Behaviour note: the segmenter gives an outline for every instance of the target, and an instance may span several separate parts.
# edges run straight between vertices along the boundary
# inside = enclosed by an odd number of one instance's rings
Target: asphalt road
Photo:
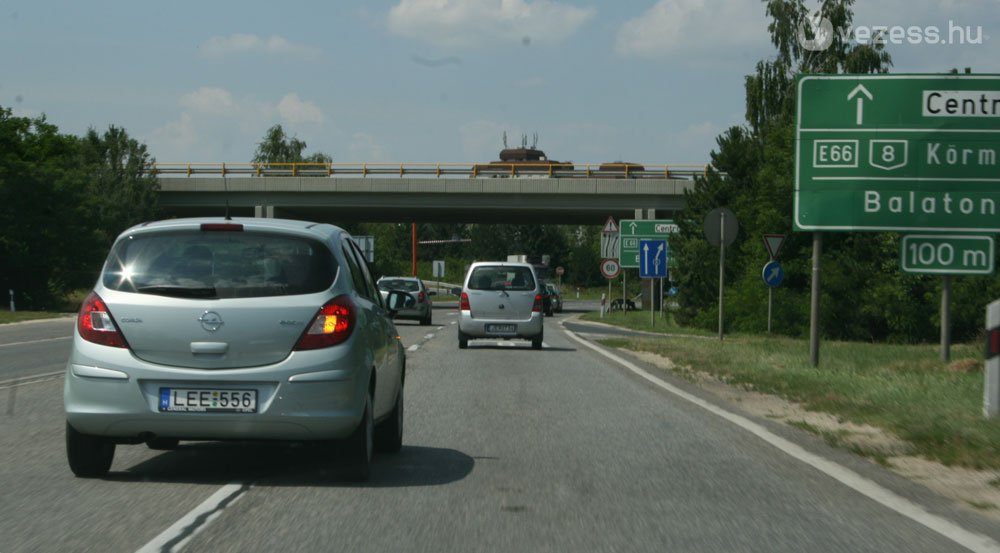
[[[99,480],[74,479],[66,465],[63,449],[62,378],[30,378],[63,369],[73,321],[0,326],[0,553],[31,551],[98,551],[183,550],[187,552],[311,551],[563,551],[946,552],[966,550],[937,525],[905,515],[909,504],[989,545],[1000,540],[1000,526],[966,512],[864,460],[831,449],[809,435],[756,419],[751,421],[900,498],[901,508],[861,492],[708,409],[639,377],[565,333],[561,324],[571,313],[547,319],[544,350],[535,352],[527,342],[472,341],[468,350],[457,349],[454,309],[437,309],[434,327],[403,321],[397,327],[409,349],[404,448],[398,455],[377,457],[370,483],[346,484],[330,464],[331,450],[305,445],[186,443],[172,452],[151,451],[144,446],[120,446],[110,476]],[[701,398],[701,391],[661,374],[666,383]],[[572,327],[596,335],[603,329]]]

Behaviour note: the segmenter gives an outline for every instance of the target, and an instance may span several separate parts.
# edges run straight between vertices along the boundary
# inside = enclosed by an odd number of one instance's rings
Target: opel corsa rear
[[[345,440],[347,464],[356,479],[367,478],[373,449],[398,451],[402,440],[405,353],[398,340],[387,304],[402,307],[414,299],[401,291],[382,299],[362,256],[347,233],[331,225],[269,219],[180,219],[140,225],[124,232],[114,244],[95,289],[84,302],[79,315],[65,381],[66,443],[69,464],[76,476],[103,476],[110,468],[116,444],[145,443],[155,449],[171,449],[181,440]]]
[[[543,340],[543,321],[541,285],[532,266],[526,263],[478,262],[472,265],[466,275],[460,298],[460,315],[458,335],[460,349],[466,348],[470,339],[480,338],[521,339],[530,340],[534,349],[541,349]]]

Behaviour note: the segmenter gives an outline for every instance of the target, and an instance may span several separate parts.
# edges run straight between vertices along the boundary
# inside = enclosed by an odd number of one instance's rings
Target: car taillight
[[[82,338],[90,342],[111,347],[124,348],[129,347],[124,336],[118,328],[112,316],[105,303],[95,292],[91,292],[82,304],[77,321],[77,329]]]
[[[540,312],[542,309],[542,297],[540,294],[536,294],[533,305],[532,310],[534,312]]]
[[[468,294],[466,292],[462,292],[460,299],[460,310],[467,311],[471,310]]]
[[[317,349],[328,347],[344,342],[351,334],[355,326],[356,318],[356,307],[348,296],[344,295],[335,298],[326,303],[318,312],[314,318],[312,323],[302,335],[294,349],[299,351]]]
[[[417,300],[418,303],[422,303],[425,301],[426,297],[425,293],[421,291],[418,295]]]

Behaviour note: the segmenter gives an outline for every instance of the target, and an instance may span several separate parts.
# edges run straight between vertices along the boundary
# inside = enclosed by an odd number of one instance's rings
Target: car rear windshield
[[[468,282],[468,288],[474,290],[502,290],[529,291],[535,289],[535,282],[529,267],[479,266],[473,269]]]
[[[397,290],[410,292],[419,291],[419,284],[416,280],[394,279],[383,279],[378,282],[379,289],[385,291]]]
[[[138,234],[118,242],[112,250],[101,273],[104,287],[120,291],[189,298],[209,298],[266,297],[314,293],[328,289],[332,285],[338,265],[328,249],[320,242],[301,237],[259,232],[204,232],[193,230],[151,234]]]

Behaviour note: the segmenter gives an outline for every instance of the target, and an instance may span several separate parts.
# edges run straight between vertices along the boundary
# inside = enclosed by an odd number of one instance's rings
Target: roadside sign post
[[[768,252],[770,261],[764,267],[762,273],[762,277],[765,283],[768,287],[768,314],[767,331],[769,335],[772,330],[772,316],[773,296],[774,290],[783,281],[784,275],[784,271],[780,264],[776,260],[783,244],[786,238],[785,234],[764,234],[763,238],[765,246]]]
[[[650,279],[649,285],[650,311],[650,316],[651,326],[654,325],[655,314],[654,310],[655,302],[653,299],[655,288],[655,283],[654,279],[665,277],[667,273],[667,266],[668,248],[666,239],[656,240],[647,240],[645,239],[640,241],[639,249],[641,253],[640,264],[640,278],[646,278]]]
[[[437,286],[439,293],[441,288],[441,280],[445,275],[445,260],[434,260],[432,263],[433,275],[437,280]]]
[[[10,305],[10,311],[15,313],[16,309],[15,308],[14,291],[13,289],[9,289]]]
[[[608,279],[608,290],[607,299],[611,302],[611,283],[622,271],[621,267],[617,259],[613,258],[607,258],[602,260],[600,268],[603,276]],[[602,307],[604,304],[605,299],[602,293]]]
[[[703,230],[707,240],[713,245],[720,248],[719,269],[719,306],[718,329],[719,339],[722,340],[724,336],[724,269],[725,247],[735,241],[738,231],[738,223],[732,211],[725,207],[712,209],[706,217]]]
[[[812,305],[810,343],[813,365],[818,366],[818,338],[819,278],[822,231],[937,232],[1000,234],[997,162],[1000,155],[1000,76],[994,75],[802,75],[797,80],[797,98],[794,213],[794,230],[814,232]]]
[[[901,243],[901,271],[909,273],[942,275],[942,292],[940,312],[941,318],[941,356],[944,361],[950,360],[951,322],[951,312],[950,308],[952,277],[964,275],[991,275],[995,273],[995,257],[996,245],[994,235],[954,235],[910,234],[903,236]]]

